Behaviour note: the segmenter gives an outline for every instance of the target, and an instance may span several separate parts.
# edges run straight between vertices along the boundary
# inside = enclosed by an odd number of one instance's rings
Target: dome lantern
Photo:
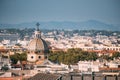
[[[39,25],[41,24],[37,23],[36,22],[36,27],[37,25],[35,32],[34,31],[35,35],[35,38],[41,38],[41,33],[39,29]]]

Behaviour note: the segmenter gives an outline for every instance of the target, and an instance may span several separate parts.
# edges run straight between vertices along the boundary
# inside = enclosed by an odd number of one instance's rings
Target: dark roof
[[[53,74],[45,73],[47,74],[43,73],[39,73],[34,76],[28,79],[29,80],[58,80],[61,76],[62,75]]]

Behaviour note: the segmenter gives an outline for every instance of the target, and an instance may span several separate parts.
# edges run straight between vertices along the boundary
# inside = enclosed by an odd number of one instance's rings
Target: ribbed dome
[[[33,41],[32,39],[28,45],[28,50],[31,51],[41,51],[45,52],[45,53],[49,51],[47,43],[42,39],[40,38],[34,38]]]

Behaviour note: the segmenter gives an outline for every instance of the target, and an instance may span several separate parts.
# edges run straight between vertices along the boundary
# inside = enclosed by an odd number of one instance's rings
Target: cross
[[[37,22],[36,25],[37,26],[41,25]]]
[[[37,22],[36,24],[37,28],[38,31],[39,29],[39,25],[41,25]]]

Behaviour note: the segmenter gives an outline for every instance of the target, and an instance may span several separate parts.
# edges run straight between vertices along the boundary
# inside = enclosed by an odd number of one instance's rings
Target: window
[[[45,59],[47,59],[47,56],[45,56]]]
[[[31,56],[32,59],[35,57]]]
[[[37,57],[40,59],[41,59],[41,56]]]

